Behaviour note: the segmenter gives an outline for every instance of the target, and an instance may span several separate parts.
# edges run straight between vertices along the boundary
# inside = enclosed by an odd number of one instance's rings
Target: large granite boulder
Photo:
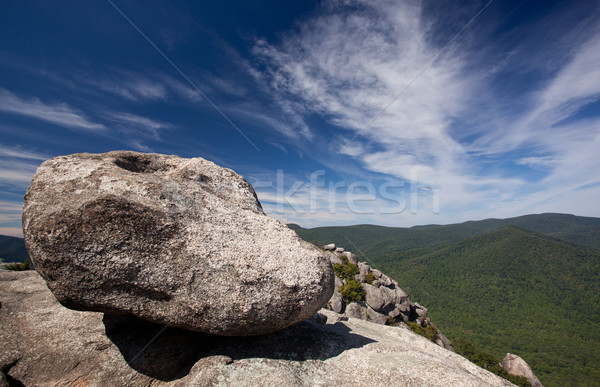
[[[356,319],[341,322],[334,312],[321,310],[328,320],[323,324],[322,317],[309,320],[270,334],[248,337],[232,337],[216,336],[154,324],[133,317],[70,310],[58,304],[36,272],[12,272],[0,270],[0,386],[242,386],[257,387],[278,385],[294,387],[313,386],[452,386],[511,386],[509,382],[479,367],[460,356],[444,349],[404,328],[379,325]]]
[[[234,172],[201,158],[186,159],[175,156],[119,151],[103,154],[77,154],[53,158],[39,166],[24,200],[23,225],[26,245],[37,270],[60,303],[71,309],[133,315],[152,322],[219,335],[257,335],[278,330],[308,318],[328,302],[333,292],[334,276],[326,253],[302,240],[284,224],[265,215],[250,184]]]
[[[542,383],[539,380],[527,362],[523,359],[517,355],[513,354],[507,353],[502,361],[502,366],[508,373],[512,375],[524,377],[528,380],[532,387],[543,387]]]

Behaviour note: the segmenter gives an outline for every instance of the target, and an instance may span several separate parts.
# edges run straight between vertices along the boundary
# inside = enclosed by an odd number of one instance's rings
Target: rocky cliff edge
[[[288,386],[370,386],[381,385],[424,386],[509,386],[508,382],[478,367],[459,355],[446,350],[405,328],[384,326],[353,318],[340,322],[340,315],[325,309],[309,320],[270,334],[248,337],[223,337],[158,325],[132,317],[70,310],[60,305],[45,285],[44,280],[35,272],[13,272],[0,270],[0,340],[3,349],[0,353],[0,386],[16,385],[39,386],[100,386],[111,385],[158,386],[216,385],[257,386],[283,385]]]

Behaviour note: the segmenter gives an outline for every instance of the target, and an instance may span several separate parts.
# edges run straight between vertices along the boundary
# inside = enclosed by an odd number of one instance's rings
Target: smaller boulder
[[[370,272],[371,269],[370,266],[365,263],[361,262],[358,262],[357,266],[358,266],[360,274],[359,275],[362,279],[361,283],[362,281],[363,283],[365,275]]]
[[[385,313],[384,312],[389,309],[393,306],[394,298],[394,291],[383,287],[378,288],[371,285],[365,283],[363,286],[366,291],[366,302],[368,306],[379,312]]]
[[[382,325],[385,325],[388,320],[388,318],[386,314],[379,313],[379,312],[371,308],[367,305],[366,315],[367,317],[367,321]]]
[[[356,302],[353,302],[346,306],[345,315],[350,318],[355,318],[365,320],[366,314],[366,308]]]
[[[532,387],[543,387],[543,386],[526,361],[517,355],[507,353],[502,362],[502,366],[509,374],[517,376],[525,377],[530,383]]]
[[[415,302],[414,304],[415,308],[415,311],[419,317],[424,317],[427,315],[428,311],[428,309]]]
[[[332,251],[336,249],[336,245],[334,243],[330,243],[332,244],[329,244],[322,246],[322,249],[329,251]]]
[[[343,265],[344,263],[341,258],[337,255],[333,253],[330,252],[326,252],[327,256],[328,256],[331,263],[333,265],[337,263],[338,263]]]
[[[411,307],[410,303],[409,302],[405,302],[401,304],[396,304],[396,308],[401,312],[407,315],[408,316],[410,315]]]
[[[344,313],[345,307],[345,302],[342,296],[337,292],[335,292],[329,302],[330,309],[335,312],[340,314]]]
[[[388,287],[392,285],[392,281],[391,280],[388,276],[384,275],[382,275],[379,279],[378,281],[382,284],[381,285]]]
[[[405,291],[398,287],[395,287],[395,294],[396,294],[395,298],[395,302],[397,305],[402,304],[410,304],[410,300],[408,295]]]
[[[438,330],[437,332],[438,340],[437,338],[436,343],[440,346],[453,352],[455,352],[455,351],[451,343],[447,337],[445,336]]]

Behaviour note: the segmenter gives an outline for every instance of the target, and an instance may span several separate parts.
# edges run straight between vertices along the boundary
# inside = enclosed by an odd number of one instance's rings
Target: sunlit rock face
[[[333,293],[334,278],[330,262],[323,251],[303,241],[282,223],[265,215],[253,189],[239,174],[201,158],[186,159],[175,156],[117,151],[103,154],[79,154],[57,157],[43,163],[36,172],[24,201],[23,224],[26,246],[37,269],[58,301],[68,308],[119,314],[129,314],[152,322],[219,335],[256,335],[275,331],[309,318],[327,302]]]

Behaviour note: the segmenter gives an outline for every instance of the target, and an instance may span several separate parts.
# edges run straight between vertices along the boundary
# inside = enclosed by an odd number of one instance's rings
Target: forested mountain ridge
[[[512,225],[584,246],[600,249],[600,218],[584,217],[567,214],[543,213],[504,219],[489,219],[446,225],[432,225],[416,226],[409,228],[402,228],[367,225],[321,227],[309,229],[305,229],[296,225],[294,229],[305,240],[327,243],[331,242],[341,245],[354,244],[365,253],[369,252],[378,255],[389,251],[402,251],[417,248],[426,248],[442,246],[448,243],[460,241],[471,237],[493,231],[507,225]]]
[[[591,385],[600,379],[600,293],[600,254],[594,250],[575,247],[571,244],[512,226],[507,226],[499,230],[440,248],[423,255],[407,259],[400,263],[377,259],[372,261],[401,283],[418,301],[431,308],[431,315],[450,339],[463,338],[498,356],[508,349],[524,358],[528,362],[545,385]]]
[[[542,214],[502,220],[492,219],[445,226],[424,226],[407,229],[394,229],[369,226],[335,227],[296,231],[307,240],[319,240],[321,231],[330,240],[337,240],[341,244],[356,244],[355,250],[364,252],[362,259],[391,276],[420,303],[431,309],[431,317],[450,340],[464,339],[474,343],[479,348],[501,357],[508,351],[518,354],[530,364],[544,385],[594,385],[600,378],[600,278],[600,251],[597,247],[600,219],[557,214]]]

